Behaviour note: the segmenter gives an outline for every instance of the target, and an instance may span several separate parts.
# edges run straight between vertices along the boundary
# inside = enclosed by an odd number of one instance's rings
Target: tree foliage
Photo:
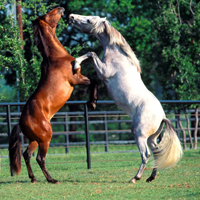
[[[162,87],[163,91],[163,97],[166,99],[183,99],[194,100],[200,98],[200,87],[199,89],[200,81],[199,77],[200,71],[200,11],[200,3],[195,3],[195,1],[185,1],[181,0],[177,1],[173,0],[174,1],[164,1],[160,4],[158,4],[158,15],[153,21],[153,26],[155,30],[154,53],[153,55],[155,63],[157,63],[156,70],[157,74],[156,78],[158,78]]]

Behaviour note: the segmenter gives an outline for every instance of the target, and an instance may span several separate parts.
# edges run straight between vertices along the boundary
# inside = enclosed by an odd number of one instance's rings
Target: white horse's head
[[[86,16],[74,14],[70,14],[69,19],[69,24],[75,27],[81,31],[88,34],[100,33],[104,31],[105,28],[104,23],[106,22],[106,18],[101,18],[98,16]]]
[[[75,27],[81,31],[85,33],[94,35],[95,36],[100,40],[100,33],[101,35],[101,41],[108,41],[107,45],[118,45],[124,52],[132,61],[137,68],[141,74],[141,70],[139,62],[131,48],[124,38],[121,34],[121,33],[116,30],[106,19],[107,18],[101,18],[98,16],[86,16],[74,14],[70,14],[69,17],[69,24]],[[105,39],[108,38],[109,36],[109,41]],[[105,33],[106,34],[101,34],[101,33]]]

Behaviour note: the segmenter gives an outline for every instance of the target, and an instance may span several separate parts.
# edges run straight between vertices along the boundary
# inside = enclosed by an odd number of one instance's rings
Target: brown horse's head
[[[62,15],[64,15],[64,13],[65,9],[61,7],[57,7],[46,14],[40,17],[37,17],[37,19],[33,21],[34,29],[34,43],[38,48],[38,50],[42,53],[44,49],[43,43],[42,42],[41,33],[40,29],[41,29],[43,25],[44,28],[44,26],[49,28],[49,33],[55,35],[55,30],[58,23]]]
[[[40,17],[39,16],[39,20],[43,20],[44,21],[50,26],[53,28],[55,28],[57,26],[59,19],[60,21],[61,16],[65,15],[64,14],[65,9],[61,7],[57,7],[46,14]]]

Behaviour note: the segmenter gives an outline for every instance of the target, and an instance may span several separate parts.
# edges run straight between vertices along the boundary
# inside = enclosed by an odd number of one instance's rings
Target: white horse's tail
[[[160,169],[168,168],[176,165],[177,163],[181,158],[183,153],[182,150],[181,144],[177,135],[173,127],[173,126],[169,120],[165,118],[164,120],[163,118],[162,124],[164,121],[166,125],[166,129],[163,135],[163,137],[161,141],[153,152],[155,161],[155,168]]]

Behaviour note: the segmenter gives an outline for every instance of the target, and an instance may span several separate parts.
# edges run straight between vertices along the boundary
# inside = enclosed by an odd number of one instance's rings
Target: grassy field
[[[107,153],[91,154],[91,170],[87,170],[86,157],[85,153],[62,155],[58,156],[52,155],[47,156],[46,161],[46,165],[52,177],[60,181],[60,183],[55,185],[47,182],[35,160],[34,156],[31,161],[33,170],[38,181],[37,183],[33,184],[30,181],[28,177],[26,168],[22,159],[22,173],[18,176],[11,177],[9,171],[9,165],[8,158],[1,157],[0,182],[0,199],[69,199],[94,199],[96,200],[101,199],[105,200],[106,199],[136,199],[140,200],[153,199],[200,199],[200,150],[188,150],[184,152],[184,156],[175,168],[163,170],[158,173],[156,180],[151,183],[146,183],[145,181],[151,173],[151,166],[148,164],[142,179],[135,184],[128,183],[129,181],[136,173],[141,161],[139,153]]]

